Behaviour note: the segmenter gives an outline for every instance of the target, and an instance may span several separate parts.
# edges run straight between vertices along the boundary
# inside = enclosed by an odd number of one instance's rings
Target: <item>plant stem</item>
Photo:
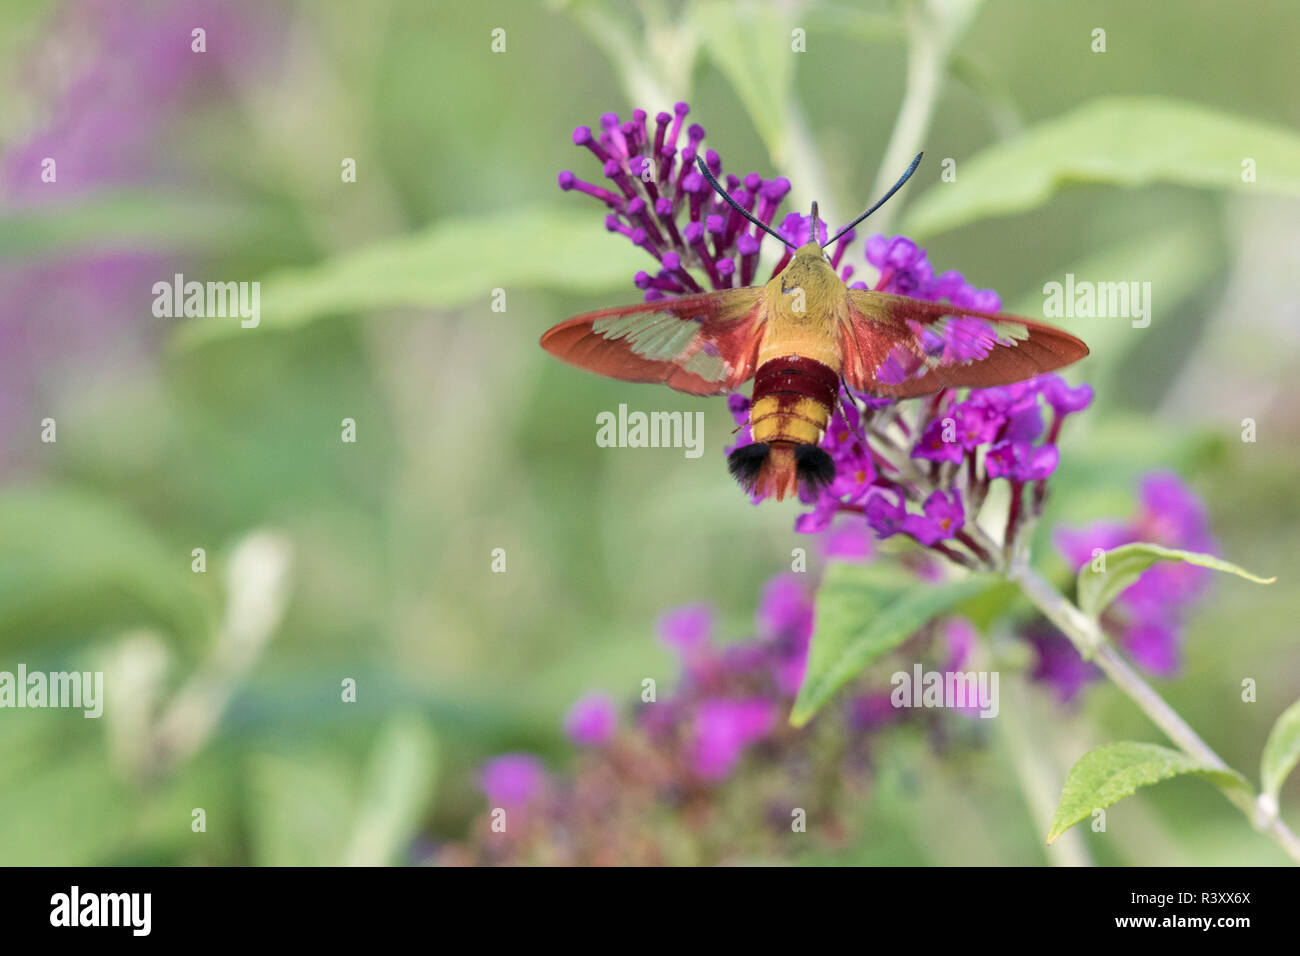
[[[1007,569],[1006,575],[1039,610],[1066,635],[1085,658],[1092,661],[1187,755],[1217,769],[1230,769],[1226,763],[1122,657],[1106,640],[1098,624],[1082,612],[1025,563],[1018,562]],[[1265,818],[1259,812],[1254,800],[1242,792],[1223,790],[1225,796],[1239,808],[1257,829],[1269,836],[1296,862],[1300,864],[1300,840],[1277,815]]]
[[[1050,825],[1056,804],[1055,791],[1058,769],[1048,759],[1049,749],[1043,746],[1032,718],[1028,714],[1029,694],[1022,677],[1016,675],[1002,687],[1004,703],[997,725],[1034,824],[1046,830]],[[1051,865],[1081,867],[1092,866],[1092,861],[1078,828],[1072,828],[1060,837],[1045,856]]]
[[[969,24],[980,4],[980,0],[919,0],[908,6],[905,16],[908,44],[908,60],[905,93],[871,195],[881,195],[898,177],[915,155],[923,149],[945,76],[952,49]],[[886,235],[900,204],[885,205],[873,215],[872,230]]]

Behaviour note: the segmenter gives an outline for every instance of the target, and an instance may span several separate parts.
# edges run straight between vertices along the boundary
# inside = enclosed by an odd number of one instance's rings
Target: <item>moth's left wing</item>
[[[760,287],[749,287],[665,299],[633,306],[601,310],[574,317],[546,331],[540,345],[554,356],[582,368],[623,381],[663,383],[679,391],[697,395],[716,395],[731,391],[753,375],[764,324]]]
[[[959,308],[954,305],[865,290],[848,290],[849,303],[841,325],[841,342],[844,354],[843,378],[854,388],[877,395],[905,398],[933,393],[945,387],[987,388],[1015,383],[1068,365],[1090,354],[1086,345],[1075,336],[1046,324],[1017,316]]]

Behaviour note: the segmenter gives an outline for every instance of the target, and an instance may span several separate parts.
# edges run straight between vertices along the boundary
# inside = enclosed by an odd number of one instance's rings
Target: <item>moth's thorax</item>
[[[838,374],[843,363],[838,327],[844,314],[847,289],[817,244],[810,243],[798,249],[784,270],[766,285],[764,296],[767,308],[765,333],[758,357],[759,363],[787,355],[802,355],[826,365]]]

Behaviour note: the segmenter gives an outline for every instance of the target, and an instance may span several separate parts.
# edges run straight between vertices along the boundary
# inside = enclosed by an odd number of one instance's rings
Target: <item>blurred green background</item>
[[[631,702],[647,675],[671,686],[676,664],[653,634],[657,614],[684,602],[713,601],[729,636],[749,634],[760,583],[789,566],[794,506],[751,507],[721,463],[732,423],[722,403],[610,382],[558,364],[536,346],[545,328],[579,311],[640,300],[630,278],[651,260],[603,228],[604,209],[555,185],[561,168],[596,181],[595,161],[569,141],[573,127],[686,98],[728,171],[787,176],[838,223],[872,199],[896,121],[918,61],[950,53],[921,142],[928,162],[891,208],[891,229],[915,236],[937,266],[999,291],[1008,309],[1042,315],[1042,285],[1065,277],[1152,282],[1153,323],[1141,330],[1118,318],[1066,321],[1094,350],[1069,376],[1098,388],[1096,407],[1067,428],[1048,524],[1131,514],[1136,477],[1157,466],[1177,470],[1206,498],[1225,557],[1280,581],[1269,589],[1223,580],[1193,616],[1180,675],[1156,685],[1227,761],[1253,776],[1268,726],[1299,695],[1296,414],[1288,383],[1300,368],[1300,92],[1294,60],[1300,13],[1288,0],[1234,6],[1204,2],[842,4],[354,3],[6,3],[0,13],[4,80],[0,397],[0,669],[106,669],[109,698],[100,721],[73,711],[0,711],[0,863],[409,863],[412,843],[460,839],[484,807],[473,773],[489,755],[531,749],[559,768],[571,758],[559,725],[571,701],[594,688]],[[904,734],[884,741],[856,845],[832,860],[872,863],[1039,864],[1050,858],[997,737],[950,759]],[[1283,863],[1212,788],[1178,780],[1113,808],[1109,833],[1082,837],[1099,863]],[[1069,710],[1036,691],[1022,700],[1058,779],[1085,748],[1111,739],[1159,739],[1127,700],[1100,684]],[[595,414],[619,405],[705,411],[705,456],[694,461],[671,449],[607,452],[594,444]],[[262,322],[153,317],[151,285],[179,271],[188,278],[262,281]],[[807,54],[790,53],[790,28],[807,30]],[[40,182],[41,157],[58,159],[58,181]],[[1291,781],[1283,812],[1300,816],[1300,788]],[[1259,681],[1258,703],[1240,703],[1245,677]],[[505,548],[508,573],[491,573],[492,549]],[[938,180],[945,157],[957,160],[957,183]],[[1242,158],[1257,159],[1257,182],[1241,182]],[[206,53],[190,49],[194,26],[206,28]],[[342,419],[356,420],[356,443],[340,441]],[[1241,442],[1242,419],[1256,421],[1258,441]],[[493,28],[506,29],[506,52],[491,52]],[[356,159],[356,183],[341,182],[343,159]],[[193,548],[206,548],[206,572],[191,571]],[[57,422],[57,442],[40,441],[44,418]],[[192,809],[206,810],[206,833],[192,832]],[[494,288],[506,289],[507,311],[490,309]],[[340,700],[344,679],[356,680],[356,703]],[[1063,571],[1044,538],[1040,563]]]

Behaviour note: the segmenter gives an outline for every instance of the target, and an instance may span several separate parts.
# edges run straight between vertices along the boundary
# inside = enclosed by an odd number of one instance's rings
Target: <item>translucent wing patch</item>
[[[904,398],[931,393],[945,387],[993,387],[1017,382],[1067,365],[1088,355],[1087,346],[1077,338],[1051,326],[1016,316],[972,310],[868,290],[849,290],[849,306],[841,331],[844,354],[844,377],[854,388],[879,395]]]

